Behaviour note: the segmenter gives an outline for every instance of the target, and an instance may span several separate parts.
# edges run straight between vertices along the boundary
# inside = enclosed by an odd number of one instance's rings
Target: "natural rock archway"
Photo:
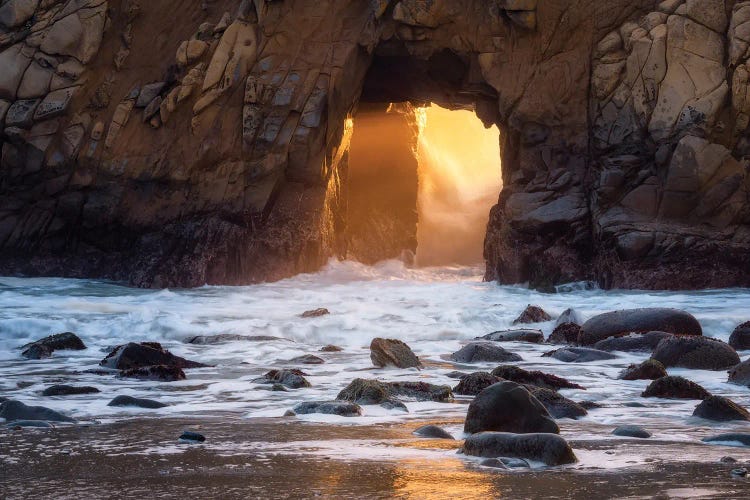
[[[351,115],[360,101],[433,101],[450,108],[471,107],[486,124],[498,124],[502,131],[503,192],[491,215],[485,247],[488,279],[545,286],[590,278],[605,286],[661,288],[750,285],[750,219],[747,172],[750,62],[750,2],[727,0],[370,0],[200,0],[141,2],[134,0],[5,0],[0,7],[0,142],[0,272],[114,278],[142,286],[188,286],[206,283],[249,283],[316,269],[331,256],[341,255],[347,226],[344,208]]]

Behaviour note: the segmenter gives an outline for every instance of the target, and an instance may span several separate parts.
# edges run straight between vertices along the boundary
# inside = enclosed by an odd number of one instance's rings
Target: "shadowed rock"
[[[50,357],[55,350],[85,350],[86,346],[76,334],[71,332],[65,332],[48,336],[29,344],[24,345],[22,355],[28,359],[41,359]]]
[[[473,342],[466,345],[458,351],[451,355],[451,359],[456,362],[465,363],[488,362],[499,362],[522,361],[522,357],[505,349],[495,343],[486,341],[484,342]]]
[[[609,352],[613,351],[634,352],[652,352],[655,347],[664,339],[673,337],[675,335],[665,332],[650,332],[643,334],[631,334],[620,337],[612,337],[596,342],[593,346],[593,348]]]
[[[519,342],[540,343],[544,341],[544,336],[541,330],[527,329],[516,329],[514,330],[507,330],[494,332],[481,337],[477,337],[477,339],[499,342],[506,342],[515,341]]]
[[[464,429],[465,433],[475,433],[485,431],[495,431],[521,433],[559,433],[558,427],[543,404],[539,401],[524,387],[513,382],[505,382],[496,383],[480,392],[470,404],[465,422]]]
[[[747,410],[726,397],[718,396],[708,396],[694,409],[693,416],[699,417],[710,420],[719,421],[730,421],[739,420],[750,421],[750,414]]]
[[[709,392],[699,385],[680,376],[665,376],[652,382],[641,395],[643,397],[654,397],[670,399],[695,399],[702,400],[710,396]]]
[[[300,370],[292,369],[290,370],[272,370],[266,373],[263,377],[253,380],[254,383],[269,384],[280,384],[286,387],[294,389],[311,387],[311,385],[304,376],[306,374]]]
[[[42,396],[57,396],[78,395],[98,393],[101,391],[94,387],[84,386],[54,385],[49,387],[42,392]]]
[[[549,413],[554,418],[568,418],[575,419],[587,415],[587,411],[584,407],[573,401],[561,395],[553,390],[539,387],[533,387],[529,389],[533,396],[542,403]]]
[[[677,367],[697,369],[716,370],[728,369],[740,363],[740,357],[733,348],[720,340],[703,337],[673,337],[661,340],[652,354],[652,358],[657,360],[667,367]]]
[[[147,409],[157,409],[167,407],[168,405],[154,400],[139,398],[125,395],[121,395],[114,398],[108,405],[112,407],[135,407]]]
[[[702,442],[723,444],[724,443],[732,444],[737,443],[743,446],[750,446],[750,433],[726,433],[718,435],[707,437],[702,439]]]
[[[579,343],[583,345],[592,345],[599,341],[609,337],[626,335],[632,333],[645,333],[653,331],[658,331],[682,335],[702,335],[702,328],[696,319],[690,314],[684,311],[668,308],[644,308],[640,309],[619,310],[598,315],[585,322],[579,337]]]
[[[612,434],[617,436],[628,437],[640,438],[644,439],[652,437],[652,434],[644,429],[638,426],[632,425],[623,425],[625,426],[620,426],[613,430]]]
[[[461,377],[458,385],[452,389],[454,393],[460,395],[476,395],[486,388],[502,380],[502,379],[487,372],[475,372]]]
[[[733,331],[728,341],[728,344],[735,349],[740,350],[746,350],[750,349],[750,322],[745,322],[736,327]]]
[[[516,366],[506,365],[502,365],[495,368],[491,373],[495,376],[524,385],[531,385],[554,390],[567,388],[576,389],[584,389],[584,387],[552,374],[544,373],[540,371],[529,371]]]
[[[551,357],[560,361],[572,363],[580,363],[615,359],[617,356],[607,352],[594,349],[579,347],[567,347],[548,352],[543,354],[543,357]]]
[[[491,458],[500,457],[510,457],[543,462],[549,466],[555,466],[573,463],[577,461],[576,457],[568,443],[561,437],[555,434],[544,433],[522,434],[515,434],[504,432],[484,432],[467,437],[462,450],[466,455]]]
[[[564,324],[572,324],[580,326],[583,322],[581,315],[574,309],[569,308],[564,311],[560,315],[556,320],[555,325],[557,327]]]
[[[187,368],[193,368],[206,367],[207,365],[179,357],[164,349],[160,344],[144,342],[145,343],[130,343],[116,347],[113,351],[100,362],[101,366],[114,369],[125,370],[150,366],[162,365],[184,369]]]
[[[359,378],[354,380],[338,394],[337,399],[354,402],[363,405],[381,404],[399,397],[420,401],[445,401],[453,398],[450,386],[440,386],[423,382],[384,382]]]
[[[354,403],[338,401],[325,401],[323,402],[305,402],[295,405],[292,410],[295,414],[300,415],[320,413],[321,414],[329,414],[347,417],[361,416],[362,410],[360,406]]]
[[[370,355],[373,364],[378,367],[382,367],[393,366],[399,368],[421,367],[421,363],[408,345],[401,341],[396,339],[390,339],[376,338],[372,340],[370,347],[371,354]]]
[[[528,305],[524,311],[513,321],[513,325],[520,324],[525,324],[542,322],[549,321],[552,319],[550,315],[545,312],[541,307],[533,305]]]
[[[320,352],[340,352],[344,349],[340,347],[335,345],[326,345],[320,349]]]
[[[440,427],[433,425],[427,425],[418,428],[412,433],[421,437],[437,439],[445,439],[454,440],[454,437],[446,431]]]
[[[54,410],[45,407],[37,406],[29,406],[19,401],[12,400],[8,400],[0,404],[0,418],[4,418],[9,422],[21,420],[46,421],[59,422],[76,422],[74,419]]]
[[[578,342],[578,337],[581,331],[581,327],[579,325],[572,323],[563,323],[555,327],[555,328],[546,341],[553,344],[563,344],[576,345]]]
[[[728,371],[728,382],[739,385],[750,386],[750,358],[738,364]]]
[[[300,356],[290,359],[288,363],[297,364],[307,364],[309,365],[324,364],[325,360],[317,356],[310,354]]]
[[[623,380],[655,380],[667,376],[667,371],[663,364],[656,360],[652,359],[648,359],[640,364],[631,364],[617,377]]]
[[[206,439],[205,436],[199,433],[190,431],[185,431],[180,435],[179,440],[189,442],[205,442]]]
[[[157,365],[130,369],[120,371],[118,376],[124,378],[130,378],[147,381],[156,381],[169,382],[185,380],[186,376],[184,372],[181,368],[174,366]]]

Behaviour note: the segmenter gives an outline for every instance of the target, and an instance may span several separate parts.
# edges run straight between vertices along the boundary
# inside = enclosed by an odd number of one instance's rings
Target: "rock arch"
[[[0,67],[10,69],[0,74],[0,272],[124,279],[138,286],[189,286],[207,283],[248,283],[315,269],[340,251],[345,222],[341,207],[350,133],[346,121],[360,101],[399,97],[474,108],[481,120],[501,125],[504,189],[491,215],[486,241],[487,278],[545,287],[573,280],[595,280],[604,286],[660,288],[750,285],[750,218],[748,198],[749,47],[750,2],[729,0],[544,0],[294,0],[143,2],[132,0],[6,0],[0,8]]]

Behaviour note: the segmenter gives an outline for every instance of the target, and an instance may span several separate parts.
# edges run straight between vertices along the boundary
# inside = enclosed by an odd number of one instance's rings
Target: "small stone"
[[[193,442],[205,442],[206,439],[205,436],[199,433],[190,431],[184,431],[179,438],[180,441]]]
[[[643,438],[643,439],[652,437],[652,434],[644,429],[638,426],[632,425],[623,425],[625,426],[620,426],[613,430],[611,434],[618,436],[626,437]]]
[[[549,321],[552,319],[550,315],[546,313],[543,309],[538,306],[532,305],[528,305],[518,318],[516,318],[513,322],[514,325],[519,324],[523,324],[544,322]]]
[[[634,364],[629,365],[618,377],[623,380],[655,380],[667,376],[667,372],[664,366],[660,362],[653,359],[648,359],[638,365]]]
[[[748,474],[748,470],[745,468],[739,468],[731,470],[731,474],[732,476],[741,477],[746,477]]]
[[[544,336],[541,330],[525,329],[517,329],[515,330],[497,331],[478,338],[477,339],[500,342],[508,342],[512,341],[519,342],[540,343],[544,341]]]
[[[722,463],[737,463],[737,460],[734,458],[730,456],[725,456],[720,459],[721,464]]]
[[[54,385],[49,387],[42,392],[42,396],[57,396],[78,395],[98,393],[100,392],[97,388],[86,386],[82,386],[78,387],[66,385]]]
[[[550,357],[565,362],[580,363],[615,359],[617,356],[607,352],[589,348],[579,347],[566,347],[543,354],[543,357]]]
[[[165,82],[158,82],[147,84],[143,86],[137,99],[135,105],[136,108],[145,108],[158,96],[164,88],[166,84]]]
[[[454,437],[446,431],[440,427],[433,425],[425,425],[417,429],[412,433],[421,437],[439,439],[445,439],[454,440]]]
[[[157,409],[166,407],[168,405],[149,399],[137,398],[130,396],[122,395],[115,398],[107,405],[113,407],[137,407],[147,409]]]
[[[289,388],[295,389],[311,387],[311,385],[304,377],[305,373],[299,370],[294,369],[292,370],[272,370],[268,372],[261,378],[253,380],[254,383],[271,384],[277,383]]]
[[[361,407],[355,403],[338,401],[326,401],[324,402],[305,402],[297,405],[293,408],[293,412],[297,415],[311,414],[315,413],[330,414],[347,417],[361,416],[362,412]]]
[[[474,342],[470,343],[451,355],[451,360],[461,363],[492,362],[503,362],[522,361],[522,357],[507,350],[493,342],[483,341],[485,342]]]
[[[300,317],[305,318],[310,318],[319,317],[330,314],[329,310],[325,308],[319,308],[317,309],[310,310],[303,312],[300,316]]]
[[[306,364],[310,365],[315,364],[322,364],[326,362],[323,359],[317,356],[310,354],[300,356],[289,360],[289,363],[296,364]]]
[[[322,347],[319,352],[339,352],[343,351],[343,348],[333,345],[329,345]]]

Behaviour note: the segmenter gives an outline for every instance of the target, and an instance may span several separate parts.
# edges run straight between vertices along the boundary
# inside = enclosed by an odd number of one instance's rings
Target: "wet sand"
[[[660,440],[603,439],[570,441],[580,461],[569,467],[505,471],[479,466],[478,461],[456,453],[461,442],[418,438],[410,433],[418,426],[430,422],[454,427],[459,421],[416,422],[371,426],[310,423],[292,419],[229,419],[133,419],[110,424],[77,425],[45,429],[0,429],[0,497],[5,498],[310,498],[627,498],[750,498],[750,480],[729,475],[732,469],[750,464],[750,449]],[[202,432],[208,440],[202,444],[177,443],[179,435],[186,429]],[[737,458],[737,464],[720,463],[722,455]],[[644,457],[639,463],[627,463],[632,456]]]

